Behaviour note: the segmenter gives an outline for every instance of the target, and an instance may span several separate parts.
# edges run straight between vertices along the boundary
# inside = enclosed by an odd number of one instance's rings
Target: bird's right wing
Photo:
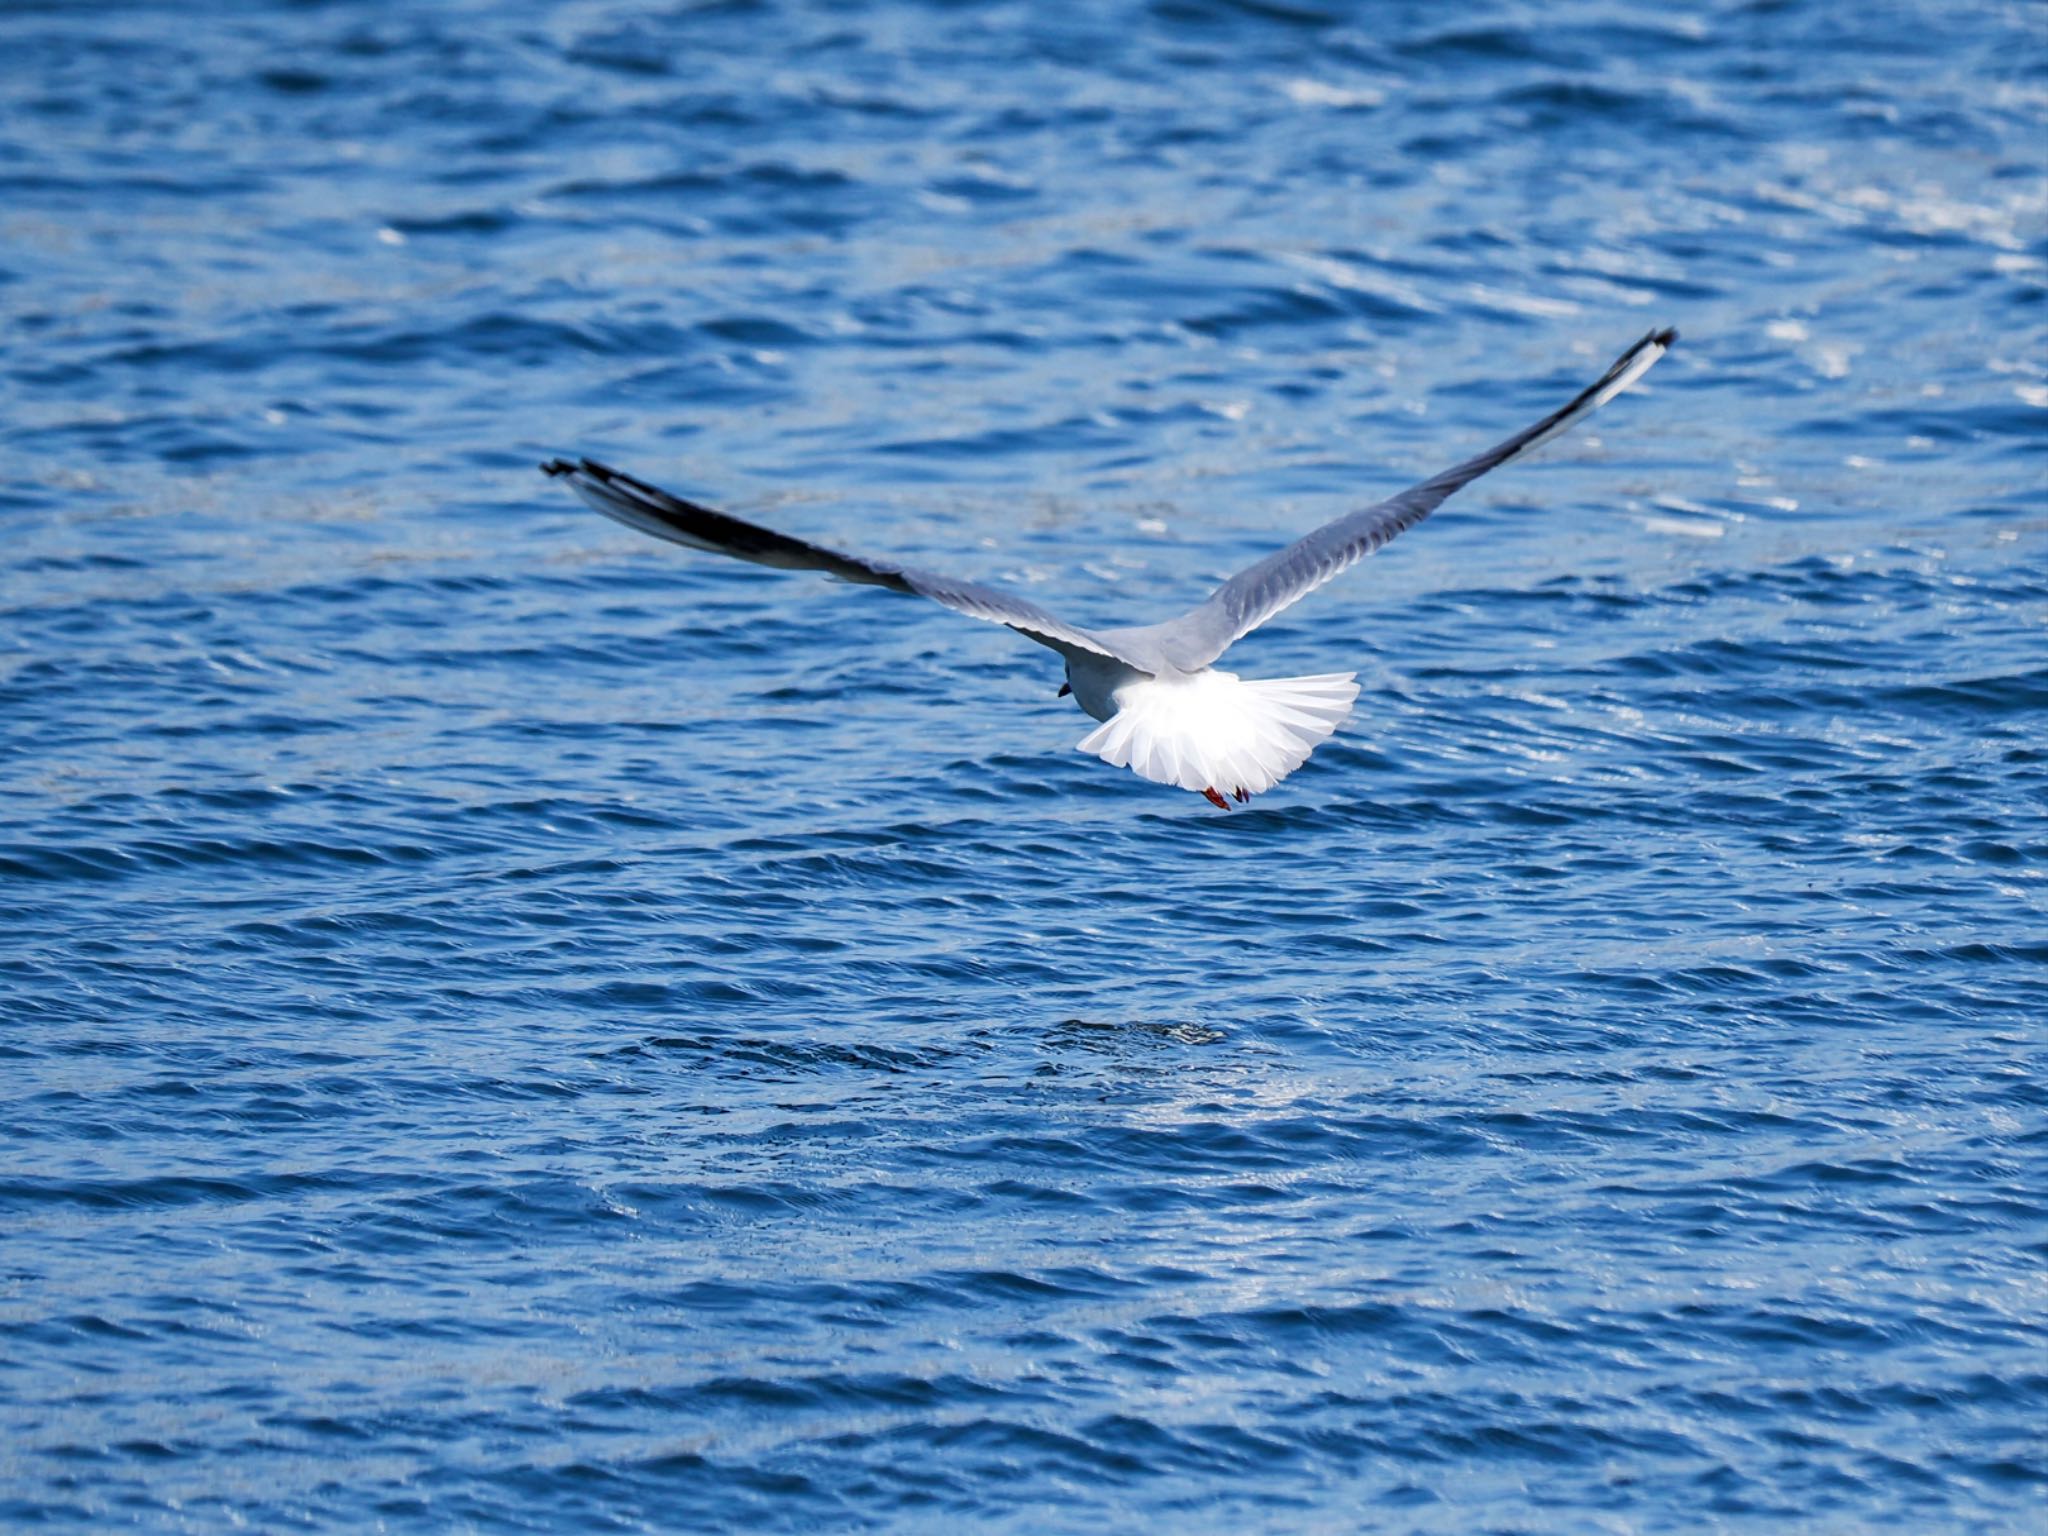
[[[971,617],[1002,624],[1065,655],[1080,651],[1129,662],[1108,640],[1062,621],[1037,604],[995,588],[842,553],[776,532],[683,499],[584,457],[576,462],[554,460],[540,466],[548,476],[567,479],[571,489],[592,508],[628,526],[683,545],[781,569],[821,571],[845,581],[924,596]]]
[[[1192,669],[1212,663],[1231,643],[1419,522],[1462,487],[1564,433],[1640,378],[1676,341],[1676,332],[1668,328],[1651,332],[1613,362],[1603,375],[1566,405],[1490,449],[1388,499],[1332,521],[1229,579],[1195,610],[1148,631],[1176,666]]]

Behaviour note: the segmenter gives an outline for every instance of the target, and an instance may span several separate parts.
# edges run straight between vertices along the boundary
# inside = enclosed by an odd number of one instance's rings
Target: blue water
[[[2040,1531],[2048,1498],[2048,288],[2048,32],[2031,4],[1570,4],[716,5],[10,5],[0,32],[0,1526],[88,1530]],[[1161,618],[1281,541],[1521,427],[1659,323],[1682,345],[1587,431],[1494,478],[1231,653],[1248,676],[1362,669],[1355,720],[1285,785],[1230,816],[1087,758],[1052,655],[930,605],[695,556],[602,522],[533,468],[580,451],[801,534],[1020,587],[1086,624]]]

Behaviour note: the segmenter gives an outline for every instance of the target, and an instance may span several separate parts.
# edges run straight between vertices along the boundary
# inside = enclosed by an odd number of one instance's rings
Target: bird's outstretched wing
[[[776,532],[683,499],[584,457],[576,462],[554,460],[539,466],[551,477],[566,478],[572,490],[594,509],[631,527],[680,544],[781,569],[821,571],[845,581],[924,596],[971,617],[1002,624],[1065,655],[1078,651],[1129,661],[1111,642],[1063,621],[1036,604],[999,589],[843,553]]]
[[[1210,664],[1239,638],[1419,522],[1463,486],[1564,433],[1637,380],[1662,357],[1677,337],[1669,328],[1651,332],[1616,360],[1602,376],[1564,407],[1485,452],[1377,504],[1332,521],[1229,579],[1195,610],[1144,632],[1176,667],[1189,670]]]

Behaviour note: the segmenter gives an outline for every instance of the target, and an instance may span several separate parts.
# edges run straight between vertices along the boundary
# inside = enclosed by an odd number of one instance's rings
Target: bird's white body
[[[1077,704],[1103,724],[1077,744],[1079,748],[1152,781],[1241,800],[1272,787],[1299,765],[1346,720],[1359,690],[1353,673],[1250,681],[1214,668],[1150,675],[1110,659],[1083,654],[1069,663],[1068,676]]]
[[[1119,711],[1077,745],[1113,765],[1128,767],[1149,780],[1207,794],[1214,801],[1231,794],[1241,801],[1272,787],[1301,764],[1347,718],[1359,690],[1354,673],[1250,681],[1213,668],[1194,673],[1143,679],[1118,693]]]

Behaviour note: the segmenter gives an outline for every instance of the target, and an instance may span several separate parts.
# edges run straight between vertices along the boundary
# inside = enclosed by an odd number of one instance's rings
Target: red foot
[[[1229,803],[1214,787],[1206,787],[1200,792],[1216,807],[1227,811],[1231,808]]]

